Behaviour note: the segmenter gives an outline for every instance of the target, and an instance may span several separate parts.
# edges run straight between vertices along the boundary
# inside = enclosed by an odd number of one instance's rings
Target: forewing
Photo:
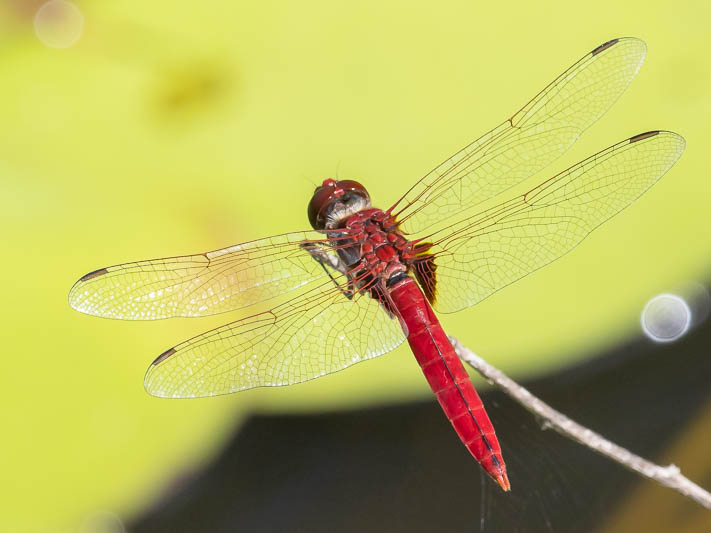
[[[391,209],[401,223],[401,228],[409,234],[429,229],[433,225],[496,195],[521,182],[546,166],[563,154],[591,124],[607,111],[623,92],[637,73],[645,57],[646,47],[644,42],[635,38],[620,38],[605,43],[586,55],[557,78],[521,109],[504,122],[445,161],[416,183]]]
[[[289,292],[327,274],[324,268],[312,258],[306,247],[318,247],[326,253],[332,253],[322,233],[307,231],[280,235],[236,245],[231,247],[199,254],[141,261],[108,267],[89,273],[78,280],[69,292],[69,303],[74,309],[87,314],[110,318],[136,320],[148,320],[172,317],[193,317],[211,315],[244,307]]]
[[[432,235],[433,245],[431,252],[435,253],[436,298],[435,307],[439,312],[453,312],[475,304],[500,289],[567,253],[597,227],[629,205],[664,175],[684,152],[685,140],[673,132],[659,131],[641,134],[614,145],[588,158],[541,184],[527,193],[477,215],[463,220]]]
[[[145,377],[145,389],[154,396],[182,398],[219,395],[262,386],[278,386],[299,383],[340,370],[358,362],[375,357],[393,349],[406,339],[398,321],[390,315],[370,296],[357,294],[350,300],[343,292],[347,287],[336,287],[331,280],[271,310],[236,321],[193,338],[166,351],[153,362]]]

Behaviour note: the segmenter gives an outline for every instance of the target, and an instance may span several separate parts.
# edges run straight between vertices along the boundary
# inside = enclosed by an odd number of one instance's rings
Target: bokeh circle
[[[642,311],[641,320],[642,329],[649,338],[657,342],[672,342],[684,335],[690,326],[692,317],[690,308],[684,299],[674,294],[661,294],[651,298]]]
[[[64,0],[51,0],[41,5],[34,16],[34,29],[39,40],[48,47],[55,48],[67,48],[75,44],[82,35],[84,27],[84,19],[83,15],[77,6],[71,2]]]

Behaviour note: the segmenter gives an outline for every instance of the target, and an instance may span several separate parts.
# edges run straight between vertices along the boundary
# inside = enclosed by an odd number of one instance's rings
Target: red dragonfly
[[[649,131],[618,142],[510,200],[483,204],[547,166],[567,150],[619,97],[638,71],[645,56],[646,44],[635,38],[621,38],[605,42],[580,59],[513,115],[428,173],[385,211],[372,207],[366,189],[356,181],[327,179],[315,190],[307,211],[313,230],[283,234],[204,253],[128,263],[96,270],[80,278],[69,292],[69,303],[78,311],[102,317],[133,320],[204,316],[231,311],[291,293],[290,298],[270,308],[191,338],[163,352],[151,364],[145,376],[145,389],[154,396],[179,398],[219,395],[262,386],[280,386],[304,382],[386,353],[407,340],[443,410],[466,447],[487,472],[507,492],[510,485],[497,436],[479,397],[432,309],[452,313],[472,305],[570,251],[594,229],[629,205],[653,184],[681,157],[685,144],[683,137],[669,131]]]

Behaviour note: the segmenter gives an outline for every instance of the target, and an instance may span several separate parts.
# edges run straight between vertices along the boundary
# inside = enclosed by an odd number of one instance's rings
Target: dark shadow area
[[[211,467],[173,491],[172,495],[132,523],[129,531],[157,533],[212,532],[441,532],[590,531],[602,526],[639,484],[651,483],[551,431],[542,431],[534,418],[497,390],[489,390],[482,394],[501,441],[513,489],[506,495],[485,476],[460,442],[434,400],[420,403],[323,415],[256,417],[247,422]],[[693,421],[698,412],[711,400],[711,356],[711,329],[707,321],[675,344],[654,344],[642,338],[583,364],[524,384],[537,395],[571,417],[646,458],[662,461],[664,452]],[[703,486],[711,487],[711,480],[694,465],[678,463],[686,475]],[[684,509],[702,509],[671,491],[666,492]]]

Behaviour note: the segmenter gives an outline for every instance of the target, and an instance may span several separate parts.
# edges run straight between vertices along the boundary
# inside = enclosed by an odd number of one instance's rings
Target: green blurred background
[[[650,297],[662,291],[685,291],[690,283],[707,277],[711,254],[709,195],[711,80],[710,3],[677,1],[517,2],[205,2],[75,1],[84,21],[80,39],[70,47],[57,48],[78,19],[49,18],[36,31],[35,16],[43,1],[4,0],[0,12],[3,81],[0,85],[0,211],[5,237],[3,322],[2,449],[0,456],[0,532],[77,531],[101,511],[130,518],[156,500],[176,471],[196,469],[208,462],[241,419],[254,411],[311,411],[406,401],[431,394],[407,348],[327,378],[290,388],[257,390],[209,400],[167,401],[148,397],[141,381],[149,362],[166,347],[237,316],[141,323],[102,320],[78,314],[67,306],[66,295],[74,280],[90,270],[125,261],[209,250],[275,233],[308,228],[305,209],[314,185],[329,176],[357,179],[367,185],[375,204],[385,208],[428,169],[507,117],[579,57],[610,38],[632,34],[645,40],[649,48],[645,66],[623,97],[547,175],[632,134],[663,127],[686,137],[688,150],[679,163],[644,198],[594,234],[572,254],[470,310],[442,317],[445,329],[518,379],[574,362],[639,332],[639,312]]]

